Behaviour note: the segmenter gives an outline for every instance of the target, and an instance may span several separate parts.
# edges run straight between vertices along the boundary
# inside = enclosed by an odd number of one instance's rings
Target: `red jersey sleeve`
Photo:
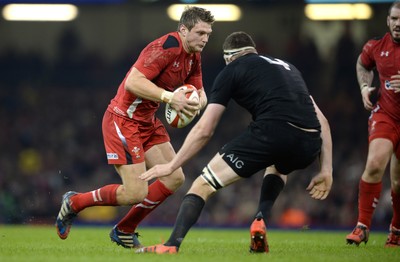
[[[146,76],[147,79],[152,80],[156,78],[168,65],[173,57],[173,50],[170,49],[164,50],[162,46],[163,42],[161,38],[157,40],[152,42],[143,49],[134,65],[133,66]]]
[[[145,75],[146,78],[153,82],[158,86],[167,90],[171,91],[184,84],[191,84],[198,88],[202,88],[201,58],[200,53],[190,54],[184,50],[179,36],[177,32],[173,32],[153,41],[147,46],[143,50],[140,54],[137,60],[133,66]]]
[[[374,52],[374,47],[376,43],[376,40],[369,40],[363,47],[361,54],[361,61],[365,68],[369,70],[371,70],[375,68],[376,64],[375,65]]]

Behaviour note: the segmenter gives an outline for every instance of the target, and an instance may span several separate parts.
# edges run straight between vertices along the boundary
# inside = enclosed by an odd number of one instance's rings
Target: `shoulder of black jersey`
[[[162,47],[164,48],[162,49],[167,49],[179,47],[179,42],[177,38],[171,35],[169,35],[164,43]]]

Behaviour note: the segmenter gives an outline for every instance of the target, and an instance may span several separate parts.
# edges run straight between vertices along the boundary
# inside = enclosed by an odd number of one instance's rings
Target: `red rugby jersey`
[[[390,33],[386,33],[382,39],[371,39],[365,44],[361,53],[361,60],[363,65],[370,70],[376,68],[378,72],[380,81],[380,95],[377,104],[380,108],[395,120],[400,121],[400,93],[395,93],[389,82],[391,80],[391,76],[399,74],[400,68],[400,44],[393,41],[391,37]]]
[[[127,77],[132,67],[136,68],[150,80],[158,86],[167,90],[172,91],[184,84],[190,84],[199,89],[203,87],[202,79],[201,62],[200,53],[188,54],[183,47],[178,32],[172,32],[161,37],[148,44],[142,51],[137,59],[119,86],[117,93],[108,106],[107,110],[128,118],[133,119],[140,123],[146,123],[150,124],[154,122],[155,118],[155,113],[159,107],[160,103],[141,98],[131,93],[124,88]]]

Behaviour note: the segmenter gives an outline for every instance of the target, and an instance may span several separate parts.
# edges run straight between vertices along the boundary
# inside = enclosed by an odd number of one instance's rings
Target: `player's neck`
[[[231,58],[233,58],[232,61],[238,58],[246,55],[251,53],[258,54],[256,50],[255,49],[253,50],[246,50],[239,53],[233,57]]]

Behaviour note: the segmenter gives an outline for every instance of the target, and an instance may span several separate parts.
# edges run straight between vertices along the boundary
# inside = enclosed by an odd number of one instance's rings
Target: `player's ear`
[[[181,34],[182,34],[185,38],[188,31],[187,27],[185,25],[181,25],[179,30]]]

